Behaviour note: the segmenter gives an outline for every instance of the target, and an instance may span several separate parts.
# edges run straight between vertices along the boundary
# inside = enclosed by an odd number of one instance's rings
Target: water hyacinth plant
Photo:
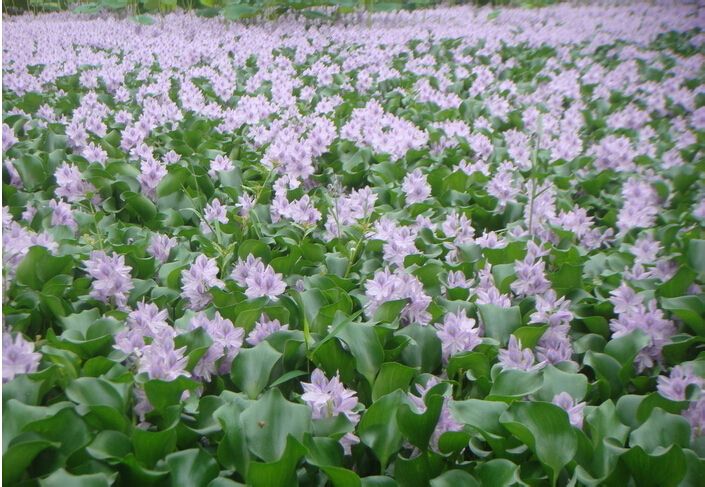
[[[3,311],[3,484],[8,485],[127,486],[541,486],[699,486],[705,474],[705,11],[693,4],[559,5],[536,9],[462,6],[415,10],[369,7],[368,23],[335,12],[348,4],[320,5],[326,15],[261,14],[259,4],[212,4],[234,18],[257,16],[256,21],[228,22],[157,1],[161,15],[136,23],[119,9],[149,12],[147,3],[84,3],[88,15],[63,12],[5,17],[3,28],[2,201]]]

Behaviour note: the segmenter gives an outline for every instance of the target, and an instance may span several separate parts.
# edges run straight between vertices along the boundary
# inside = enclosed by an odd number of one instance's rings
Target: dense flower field
[[[3,19],[3,485],[67,486],[319,486],[700,485],[705,475],[705,52],[705,10],[689,6],[638,5],[619,7],[559,6],[535,10],[450,8],[374,15],[370,26],[353,15],[333,24],[284,18],[268,23],[237,24],[175,12],[146,27],[125,19],[57,14]]]

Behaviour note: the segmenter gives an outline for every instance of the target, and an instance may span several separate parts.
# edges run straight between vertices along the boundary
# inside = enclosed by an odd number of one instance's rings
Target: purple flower
[[[449,313],[445,316],[443,325],[436,325],[438,338],[441,339],[443,359],[446,364],[451,356],[457,353],[471,351],[482,342],[474,319],[468,317],[463,310],[459,310],[455,313]]]
[[[688,386],[695,385],[699,389],[705,388],[705,380],[694,373],[692,366],[688,365],[676,365],[672,369],[668,378],[662,375],[657,378],[658,383],[657,388],[660,395],[674,401],[683,401],[687,399],[686,394]]]
[[[583,411],[586,404],[585,402],[577,403],[574,398],[570,396],[567,392],[561,392],[552,398],[552,403],[564,409],[568,414],[571,425],[582,430],[584,415]]]
[[[416,322],[423,325],[427,325],[431,318],[430,314],[427,309],[431,302],[431,298],[425,294],[423,287],[419,280],[414,276],[398,269],[395,273],[391,273],[388,268],[375,273],[374,277],[365,283],[366,290],[365,294],[368,299],[366,310],[368,316],[372,316],[384,302],[402,299],[411,300],[401,312],[401,320],[406,323]]]
[[[119,254],[111,256],[102,251],[93,251],[85,262],[86,271],[94,279],[91,289],[90,296],[108,304],[112,298],[118,308],[125,308],[127,301],[128,294],[134,286],[130,274],[132,267],[125,265],[124,256]]]
[[[361,415],[355,410],[359,404],[355,391],[347,389],[342,384],[338,373],[329,381],[321,370],[317,368],[311,373],[311,383],[301,382],[304,393],[300,398],[311,408],[313,419],[322,419],[336,417],[342,414],[354,425],[358,423]],[[360,442],[355,435],[348,433],[340,441],[346,454],[350,454],[350,445]]]
[[[244,330],[234,325],[231,321],[222,317],[217,311],[213,319],[208,319],[204,313],[198,313],[190,323],[191,329],[200,328],[205,329],[212,341],[211,345],[194,369],[194,375],[209,382],[212,374],[223,374],[229,372],[233,361],[242,347],[244,335]]]
[[[148,337],[154,340],[172,340],[177,332],[167,322],[168,313],[167,310],[160,310],[155,304],[142,302],[137,303],[137,308],[129,313],[126,328],[117,333],[115,339],[115,348],[127,354],[135,354],[141,357],[145,344],[144,337]]]
[[[204,208],[203,215],[204,220],[201,224],[201,229],[204,234],[208,234],[211,233],[211,228],[215,228],[216,221],[222,224],[228,224],[227,207],[223,206],[218,198],[216,198]]]
[[[552,364],[557,364],[563,362],[572,362],[573,349],[568,332],[570,328],[569,324],[552,325],[541,337],[536,348],[537,356],[540,361]]]
[[[424,201],[431,195],[431,188],[427,181],[426,176],[422,174],[420,170],[416,169],[405,177],[402,184],[402,189],[405,196],[405,200],[407,204],[412,204]]]
[[[141,171],[137,179],[140,183],[142,192],[151,199],[156,199],[156,188],[167,173],[166,169],[162,163],[150,156],[149,158],[142,160],[140,167]]]
[[[208,173],[211,178],[216,178],[219,173],[235,169],[230,159],[223,155],[219,155],[211,161],[210,168]]]
[[[286,289],[286,285],[282,279],[282,275],[275,272],[271,266],[267,265],[263,272],[257,272],[247,277],[245,281],[246,287],[245,293],[248,298],[253,299],[266,296],[271,299],[275,299],[279,296],[284,293]]]
[[[272,334],[279,331],[288,330],[288,325],[282,325],[277,319],[271,320],[264,313],[256,324],[254,329],[249,334],[246,340],[249,345],[254,346],[261,342]]]
[[[444,397],[441,411],[435,428],[430,440],[431,447],[435,452],[440,452],[438,444],[440,438],[443,433],[451,431],[463,431],[463,424],[456,421],[451,412],[449,405],[450,401],[448,397]],[[422,413],[426,411],[427,407],[424,400],[428,392],[435,386],[440,383],[439,378],[432,376],[426,381],[425,385],[418,384],[414,387],[418,395],[410,394],[407,396],[418,412]]]
[[[90,163],[98,163],[105,167],[108,156],[107,152],[98,145],[92,142],[90,142],[83,148],[82,153],[83,157]]]
[[[683,412],[683,416],[687,419],[691,426],[691,436],[693,441],[697,438],[705,435],[705,395],[701,395],[697,400],[692,402],[686,411]]]
[[[259,258],[249,254],[245,260],[239,259],[234,268],[231,274],[232,279],[241,287],[243,288],[247,287],[246,280],[250,277],[256,274],[263,273],[265,269],[264,263]]]
[[[200,310],[210,304],[212,298],[209,292],[211,288],[215,287],[223,289],[225,284],[217,277],[219,270],[217,265],[215,259],[210,259],[201,253],[195,260],[189,269],[182,271],[182,296],[189,301],[189,308],[195,310]]]
[[[564,297],[558,299],[554,290],[549,290],[542,296],[540,295],[536,296],[536,312],[532,313],[530,323],[542,324],[545,323],[553,327],[563,324],[569,324],[573,317],[573,313],[568,309],[572,303]]]
[[[18,142],[18,140],[15,134],[13,129],[7,124],[3,123],[2,128],[2,151],[5,152]]]
[[[639,372],[661,362],[662,358],[661,352],[664,346],[676,332],[676,328],[673,322],[664,318],[663,313],[658,307],[655,300],[651,300],[646,306],[642,304],[620,313],[617,319],[611,320],[609,325],[614,339],[628,334],[638,329],[644,331],[650,338],[650,344],[640,351],[635,360]]]
[[[511,284],[511,288],[518,296],[532,296],[545,293],[550,289],[550,283],[546,278],[544,272],[545,266],[545,262],[541,260],[535,261],[527,257],[522,261],[515,261],[515,271],[518,279]]]
[[[49,205],[52,211],[51,225],[65,225],[74,231],[78,230],[78,226],[73,216],[71,205],[60,200],[50,200]]]
[[[144,347],[143,352],[138,363],[138,373],[146,373],[149,379],[157,379],[165,381],[172,381],[176,379],[180,376],[190,377],[190,373],[185,369],[188,359],[185,355],[186,347],[175,349],[174,340],[156,340]]]
[[[171,238],[166,235],[156,233],[152,235],[147,252],[155,258],[158,262],[163,263],[168,261],[171,249],[175,247],[177,243],[176,238]]]
[[[18,375],[36,372],[38,368],[42,355],[34,351],[34,345],[32,342],[25,340],[21,334],[17,334],[14,338],[8,332],[4,332],[2,342],[2,377],[3,383],[11,380]]]
[[[618,314],[633,312],[640,310],[643,303],[643,299],[635,293],[633,289],[623,282],[619,287],[609,293],[613,296],[610,300],[614,306],[614,312]]]
[[[507,349],[499,349],[499,361],[503,369],[516,369],[526,371],[532,371],[544,368],[545,362],[535,363],[534,353],[528,348],[522,348],[521,343],[514,335],[510,335],[509,341]]]

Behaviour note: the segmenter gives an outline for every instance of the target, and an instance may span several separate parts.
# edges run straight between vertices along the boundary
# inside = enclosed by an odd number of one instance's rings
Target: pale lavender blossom
[[[565,297],[557,298],[555,291],[551,289],[547,291],[544,295],[540,295],[536,296],[536,312],[532,313],[530,319],[530,323],[541,324],[546,323],[553,327],[563,324],[569,324],[574,315],[569,309],[571,304],[570,300],[566,300]]]
[[[541,260],[535,261],[527,257],[522,261],[515,261],[515,271],[518,278],[510,285],[513,292],[520,296],[532,296],[542,294],[546,292],[550,289],[550,282],[546,279],[544,271],[545,267],[545,262]]]
[[[102,251],[94,251],[90,253],[90,258],[84,262],[87,272],[94,280],[91,287],[90,296],[105,303],[114,302],[115,306],[119,308],[125,308],[127,303],[128,293],[133,289],[134,285],[130,274],[133,269],[129,266],[125,265],[125,260],[124,256],[118,254],[111,256]]]
[[[102,164],[100,165],[105,166],[107,161],[108,155],[106,151],[101,147],[93,142],[89,142],[82,150],[82,155],[88,162]]]
[[[219,173],[229,171],[234,169],[232,162],[229,158],[223,155],[219,155],[214,158],[211,162],[210,167],[208,173],[211,178],[216,178]]]
[[[467,317],[464,310],[459,310],[455,313],[449,313],[445,315],[443,324],[436,324],[438,338],[441,340],[443,360],[446,364],[451,356],[461,352],[466,352],[471,351],[482,342],[479,331],[474,319]]]
[[[562,408],[568,413],[570,424],[577,428],[582,429],[584,417],[584,408],[586,404],[585,402],[577,402],[571,395],[566,392],[561,392],[553,397],[552,403]]]
[[[181,296],[187,299],[189,308],[195,310],[200,310],[206,307],[211,301],[210,289],[214,287],[224,289],[224,283],[217,277],[219,270],[217,265],[215,259],[210,259],[201,253],[195,260],[188,270],[182,271],[182,291]]]
[[[618,314],[618,318],[611,320],[609,324],[613,338],[624,336],[636,330],[642,330],[648,335],[650,340],[649,345],[640,351],[635,360],[639,372],[658,364],[662,361],[662,349],[676,332],[676,328],[673,322],[665,318],[662,311],[658,308],[655,300],[650,300],[647,305],[641,304]]]
[[[526,371],[534,371],[544,367],[545,362],[536,363],[534,354],[531,349],[522,347],[520,340],[513,335],[510,335],[507,349],[499,349],[499,361],[503,369],[516,369]]]
[[[431,188],[427,181],[426,176],[422,174],[420,170],[416,169],[405,177],[402,184],[402,188],[405,198],[406,203],[410,204],[418,203],[427,200],[431,194]]]
[[[201,328],[205,329],[212,341],[207,352],[194,367],[194,375],[202,380],[210,381],[212,375],[229,373],[234,359],[241,349],[245,332],[242,328],[236,326],[229,320],[222,317],[219,312],[216,312],[213,319],[209,319],[202,311],[194,317],[190,324],[190,329]]]
[[[338,373],[332,379],[328,380],[323,372],[317,368],[311,374],[311,383],[301,382],[304,392],[300,398],[312,409],[313,420],[337,417],[342,414],[355,426],[360,420],[360,414],[357,410],[359,404],[355,391],[345,388],[341,381]],[[353,435],[349,433],[340,440],[346,455],[351,453],[350,446],[360,441]]]
[[[288,330],[289,324],[282,325],[277,319],[271,320],[268,318],[266,314],[263,314],[253,329],[249,334],[246,340],[249,345],[254,346],[261,342],[274,333],[281,331]]]
[[[214,198],[213,201],[206,206],[203,211],[203,216],[204,220],[201,224],[201,229],[204,234],[210,234],[212,228],[215,228],[217,222],[224,224],[228,224],[227,207],[223,205],[218,198]]]
[[[78,227],[73,215],[71,205],[60,200],[50,200],[49,205],[52,211],[51,225],[67,225],[71,230],[76,231]]]
[[[682,401],[687,400],[686,393],[689,386],[694,385],[698,391],[705,389],[705,380],[695,374],[691,365],[678,365],[673,367],[668,377],[659,374],[657,381],[657,389],[660,395],[674,401]]]
[[[263,271],[254,273],[245,279],[246,288],[245,293],[248,298],[253,299],[265,296],[271,299],[275,299],[286,291],[286,285],[281,274],[275,272],[271,266],[267,265]]]
[[[185,355],[186,347],[176,349],[173,340],[155,340],[150,344],[145,346],[138,363],[138,373],[146,373],[149,379],[153,380],[156,379],[169,382],[174,380],[181,376],[190,377],[190,373],[185,369],[189,358]]]
[[[178,243],[176,238],[161,234],[155,233],[150,240],[150,243],[146,251],[159,262],[163,264],[169,260],[169,256],[171,251]]]
[[[59,197],[63,197],[70,202],[75,202],[84,199],[89,191],[95,191],[91,184],[84,181],[81,173],[77,166],[68,163],[64,163],[55,170],[55,178],[58,186],[54,193]]]
[[[697,400],[692,402],[688,408],[688,409],[683,412],[683,416],[687,419],[691,427],[691,438],[694,442],[698,438],[705,435],[705,394],[700,396]]]
[[[427,309],[431,302],[431,298],[426,294],[420,281],[414,276],[402,270],[398,269],[392,274],[388,268],[376,272],[372,279],[368,280],[365,284],[365,293],[368,300],[366,307],[366,311],[370,317],[384,302],[402,299],[409,299],[410,301],[401,312],[400,319],[405,323],[411,323],[416,322],[423,325],[427,325],[431,317]]]
[[[18,140],[15,134],[13,129],[7,124],[3,123],[2,128],[2,151],[5,152],[18,142]]]
[[[27,340],[20,334],[16,334],[14,339],[9,332],[4,332],[2,340],[2,377],[3,383],[13,379],[18,375],[36,372],[38,368],[42,355],[34,350],[34,343]]]
[[[149,337],[153,340],[173,340],[176,332],[167,322],[168,310],[160,310],[154,303],[147,303],[144,301],[137,303],[137,307],[129,313],[127,320],[126,327],[115,335],[115,348],[127,354],[134,354],[140,357],[146,344],[145,337]]]
[[[463,431],[463,424],[457,421],[452,414],[449,406],[450,398],[444,396],[441,411],[433,433],[430,439],[430,446],[434,451],[439,452],[439,440],[442,434],[448,432],[459,431]],[[426,411],[427,407],[425,403],[425,398],[427,394],[432,388],[440,383],[439,379],[435,376],[431,376],[424,385],[418,384],[414,387],[417,395],[409,393],[407,396],[419,414]]]
[[[265,272],[265,266],[261,259],[251,254],[249,254],[243,262],[242,258],[238,260],[231,274],[231,278],[242,288],[248,287],[246,281],[249,277]]]

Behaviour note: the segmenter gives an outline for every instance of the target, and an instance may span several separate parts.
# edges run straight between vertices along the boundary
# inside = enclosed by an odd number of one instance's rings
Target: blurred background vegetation
[[[389,12],[403,10],[413,10],[441,5],[449,5],[472,4],[477,5],[537,7],[553,4],[561,0],[374,0],[82,0],[78,3],[74,0],[3,0],[3,14],[14,15],[28,12],[37,13],[59,11],[70,11],[91,15],[111,13],[130,16],[139,23],[148,24],[157,22],[154,16],[179,9],[195,11],[197,15],[208,17],[222,16],[230,20],[261,19],[272,19],[287,13],[296,13],[306,18],[334,19],[343,14],[366,12]]]

